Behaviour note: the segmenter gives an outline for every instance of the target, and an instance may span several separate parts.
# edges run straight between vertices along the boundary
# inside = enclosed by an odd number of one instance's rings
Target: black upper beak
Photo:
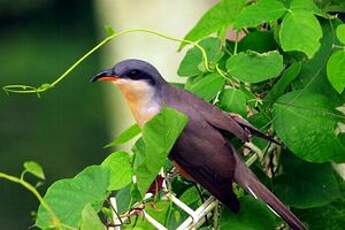
[[[109,80],[111,78],[115,78],[113,79],[119,78],[113,73],[112,69],[108,69],[106,70],[105,70],[90,78],[90,82],[95,82],[99,80],[102,80],[102,77],[105,81],[105,79]]]

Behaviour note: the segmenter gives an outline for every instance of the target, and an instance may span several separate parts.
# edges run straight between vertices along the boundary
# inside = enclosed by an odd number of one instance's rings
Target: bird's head
[[[103,71],[91,78],[91,82],[100,81],[110,81],[118,87],[125,97],[138,124],[142,125],[157,113],[159,112],[160,108],[158,101],[160,93],[159,89],[166,83],[154,66],[144,61],[133,59],[129,59],[120,62],[112,68]]]
[[[128,59],[118,63],[113,67],[109,69],[102,71],[90,79],[92,82],[99,81],[111,81],[117,85],[135,85],[140,84],[155,87],[165,82],[158,71],[154,66],[147,62],[141,60],[133,59]]]

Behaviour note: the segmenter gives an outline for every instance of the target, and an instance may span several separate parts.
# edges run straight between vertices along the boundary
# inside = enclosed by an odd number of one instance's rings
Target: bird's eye
[[[139,74],[139,71],[137,70],[132,70],[127,74],[131,77]]]

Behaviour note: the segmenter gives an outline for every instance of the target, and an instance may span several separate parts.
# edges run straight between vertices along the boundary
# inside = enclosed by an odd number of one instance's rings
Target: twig
[[[121,226],[123,223],[121,219],[121,217],[119,217],[117,211],[118,211],[117,206],[116,198],[114,197],[110,197],[109,199],[111,207],[112,207],[112,212],[114,227],[108,227],[108,230],[121,230]]]
[[[45,208],[51,217],[52,222],[51,220],[53,226],[58,229],[62,229],[62,224],[54,212],[51,208],[46,202],[34,186],[27,182],[22,178],[18,178],[4,173],[0,172],[0,178],[6,179],[7,180],[21,185],[31,192],[38,200],[42,206],[44,208]],[[67,226],[68,227],[72,229],[74,228]]]

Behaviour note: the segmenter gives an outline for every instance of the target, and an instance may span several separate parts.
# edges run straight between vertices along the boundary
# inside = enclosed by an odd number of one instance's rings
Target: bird
[[[176,87],[166,81],[153,65],[145,61],[137,59],[127,59],[115,64],[112,68],[103,70],[91,78],[91,82],[102,81],[109,81],[119,89],[125,98],[137,124],[141,127],[161,111],[165,107],[170,107],[188,116],[188,122],[175,143],[168,157],[173,163],[180,175],[199,184],[226,206],[235,213],[239,213],[240,203],[233,190],[233,181],[253,196],[262,200],[272,209],[294,230],[303,230],[307,229],[303,222],[296,217],[272,192],[261,183],[255,175],[245,164],[225,135],[230,134],[247,143],[253,134],[274,141],[269,137],[240,116],[226,113],[214,105],[181,88]]]

